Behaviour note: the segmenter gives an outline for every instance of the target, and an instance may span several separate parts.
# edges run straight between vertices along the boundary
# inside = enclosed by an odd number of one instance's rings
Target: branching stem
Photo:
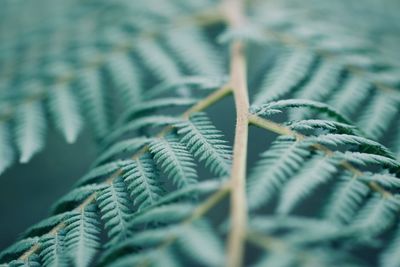
[[[246,181],[246,169],[249,120],[248,119],[249,101],[247,85],[247,76],[245,52],[245,46],[242,41],[236,40],[231,44],[230,59],[230,85],[233,91],[236,111],[236,123],[234,144],[233,151],[233,162],[230,181],[231,185],[231,229],[228,236],[227,259],[227,266],[234,267],[238,267],[242,266],[247,224],[247,209],[245,185]],[[224,4],[224,9],[228,23],[230,27],[237,30],[245,24],[244,7],[244,2],[241,0],[226,0]]]

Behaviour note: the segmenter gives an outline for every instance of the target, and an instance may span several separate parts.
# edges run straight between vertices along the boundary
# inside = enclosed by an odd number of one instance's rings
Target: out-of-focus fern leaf
[[[387,229],[393,224],[399,211],[400,207],[400,203],[398,199],[392,196],[388,197],[382,197],[376,194],[366,205],[359,213],[355,219],[352,224],[355,228],[365,232],[371,235],[378,234]],[[383,221],[382,218],[386,218]]]
[[[214,75],[222,75],[222,68],[217,55],[210,44],[205,39],[202,32],[199,31],[195,28],[184,28],[182,29],[176,29],[168,32],[166,36],[168,45],[172,48],[182,62],[195,74]]]
[[[88,70],[81,73],[79,80],[80,98],[83,103],[80,105],[84,107],[87,116],[89,121],[93,127],[93,131],[96,137],[101,138],[105,136],[108,132],[109,126],[109,120],[108,116],[106,99],[105,92],[104,87],[103,89],[100,73],[96,70]]]
[[[32,101],[22,105],[23,106],[18,109],[18,113],[16,117],[16,144],[20,153],[20,163],[26,163],[31,159],[33,155],[40,151],[43,147],[45,142],[46,122],[45,115],[42,107],[40,102],[36,102]]]
[[[361,206],[364,202],[370,192],[368,185],[358,180],[358,177],[353,177],[346,174],[342,176],[343,181],[340,181],[335,188],[330,200],[325,208],[325,215],[329,221],[342,224],[349,223],[358,211]]]
[[[115,90],[119,92],[120,99],[126,109],[132,107],[133,104],[139,103],[141,96],[141,84],[139,78],[139,72],[137,67],[128,55],[121,53],[116,53],[110,57],[107,66],[107,70],[110,74]]]
[[[315,74],[308,83],[295,94],[296,98],[313,100],[316,101],[320,101],[325,100],[332,90],[337,85],[339,76],[341,71],[341,66],[335,63],[336,62],[322,61]],[[291,118],[296,120],[309,117],[311,113],[305,109],[300,111],[291,112]]]
[[[222,266],[224,263],[224,249],[222,243],[213,231],[211,227],[207,222],[203,221],[198,221],[190,225],[183,228],[179,238],[178,236],[178,244],[182,250],[183,250],[195,260],[205,266]]]
[[[351,116],[355,114],[359,109],[363,102],[368,96],[371,89],[369,84],[363,80],[357,77],[351,75],[351,76],[347,78],[342,86],[336,91],[330,99],[329,104],[336,108],[336,109],[341,111],[341,113],[347,116]]]
[[[4,170],[8,168],[13,163],[15,158],[15,154],[14,150],[12,146],[9,129],[8,125],[3,121],[4,122],[0,122],[0,173],[4,172]]]
[[[73,143],[77,140],[78,135],[82,128],[82,118],[79,110],[79,106],[77,101],[70,88],[65,85],[60,84],[50,90],[49,103],[50,111],[55,125],[58,129],[64,136],[68,143]]]
[[[398,111],[399,105],[396,99],[392,99],[389,95],[383,92],[377,92],[367,106],[363,109],[363,113],[359,123],[360,127],[372,138],[378,141],[387,130],[393,120],[398,115]]]
[[[299,84],[306,76],[314,60],[314,55],[306,51],[290,51],[278,58],[278,61],[272,70],[266,73],[261,86],[261,90],[256,95],[254,99],[254,104],[257,105],[282,98],[281,97],[294,91]]]
[[[305,165],[300,171],[297,175],[292,178],[283,189],[277,211],[279,213],[285,214],[290,212],[293,208],[305,198],[313,192],[320,184],[325,183],[332,179],[334,174],[337,172],[337,159],[333,158],[317,157],[312,160]]]
[[[380,258],[380,262],[382,267],[395,267],[400,265],[399,253],[400,249],[400,229],[398,226],[397,228],[393,235],[392,239],[385,250],[382,254]]]
[[[221,176],[226,175],[230,173],[231,149],[222,138],[223,136],[212,124],[205,114],[206,113],[196,113],[190,117],[190,120],[177,124],[178,133],[181,137],[181,141],[186,144],[191,154],[192,154],[201,161],[204,161],[206,166],[215,174]]]
[[[181,76],[181,72],[178,67],[174,60],[170,57],[167,51],[166,51],[158,44],[149,40],[141,40],[136,43],[136,45],[138,48],[138,53],[143,61],[145,62],[146,66],[156,74],[161,81],[172,81],[177,79]]]
[[[290,177],[294,175],[301,167],[304,161],[310,154],[309,150],[299,143],[289,138],[282,137],[284,138],[279,138],[273,143],[272,147],[260,155],[261,158],[251,172],[248,178],[248,183],[247,193],[250,197],[248,198],[249,208],[254,209],[259,208],[271,199]]]
[[[150,152],[154,155],[154,159],[160,167],[161,170],[173,181],[175,185],[181,188],[185,187],[197,182],[197,173],[194,167],[196,166],[192,157],[187,150],[185,146],[181,144],[175,136],[170,135],[165,138],[156,140],[152,142],[149,146]]]

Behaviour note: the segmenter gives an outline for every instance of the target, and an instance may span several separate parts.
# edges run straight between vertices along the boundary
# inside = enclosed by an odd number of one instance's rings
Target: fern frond
[[[356,229],[359,229],[370,235],[374,235],[378,234],[387,229],[393,224],[399,211],[400,207],[400,202],[396,197],[392,196],[385,198],[375,195],[366,205],[359,213],[355,219],[352,224]]]
[[[125,110],[131,108],[133,103],[138,103],[141,98],[142,93],[141,84],[139,78],[139,72],[136,65],[134,63],[129,57],[121,53],[117,53],[109,57],[106,68],[110,76],[115,89],[119,92],[120,100],[125,108]]]
[[[188,121],[176,124],[178,134],[181,136],[181,141],[187,145],[188,149],[198,160],[202,162],[204,161],[207,168],[209,168],[211,172],[219,176],[228,175],[230,172],[231,150],[224,140],[222,140],[223,136],[212,124],[204,113],[197,113],[192,115]]]
[[[126,190],[123,180],[119,177],[112,182],[105,188],[97,194],[96,201],[102,215],[101,218],[105,223],[110,242],[115,243],[119,241],[124,239],[128,234],[128,230],[127,223],[132,212],[131,211],[129,194]]]
[[[380,258],[380,263],[382,267],[392,267],[399,266],[400,264],[400,260],[398,256],[399,255],[400,247],[400,228],[397,227],[396,231],[394,232],[393,237],[392,239],[383,252]]]
[[[180,144],[177,138],[172,135],[170,135],[165,138],[153,141],[149,146],[149,151],[152,153],[157,164],[160,168],[173,182],[178,188],[182,188],[190,185],[197,182],[197,173],[194,167],[196,166],[192,157],[189,153],[184,145]]]
[[[63,134],[65,138],[68,143],[73,143],[77,140],[78,135],[82,129],[83,124],[82,119],[77,101],[75,97],[71,91],[72,89],[64,85],[59,85],[50,91],[49,102],[49,108],[51,112],[54,123],[57,129]]]
[[[96,70],[87,70],[87,71],[80,73],[79,84],[80,94],[80,98],[83,103],[81,104],[85,109],[87,117],[93,128],[93,132],[97,138],[101,138],[105,136],[108,132],[109,126],[109,121],[106,100],[105,92],[102,83],[100,73]]]
[[[364,101],[368,96],[370,92],[371,88],[369,83],[359,78],[360,77],[349,76],[344,82],[344,83],[330,99],[329,104],[342,112],[345,116],[351,116],[355,114],[360,108]]]
[[[98,217],[94,206],[89,206],[77,212],[67,219],[66,224],[65,245],[68,250],[69,258],[74,264],[74,266],[81,267],[89,266],[100,245],[100,233]]]
[[[179,238],[178,239],[178,245],[181,250],[185,251],[187,255],[193,258],[197,262],[205,266],[222,266],[225,262],[223,255],[224,249],[222,243],[213,231],[212,227],[205,221],[197,221],[192,224],[183,228]]]
[[[315,58],[315,56],[307,51],[288,51],[278,58],[278,61],[271,71],[267,72],[261,86],[260,91],[256,95],[253,102],[257,105],[271,101],[277,100],[282,97],[294,91],[296,88],[306,76]]]
[[[181,62],[185,64],[190,71],[196,74],[200,74],[211,76],[211,75],[218,76],[222,74],[222,67],[217,55],[213,48],[206,40],[201,31],[193,27],[194,28],[187,28],[175,29],[167,33],[166,36],[167,43],[179,58]]]
[[[179,68],[175,62],[162,47],[158,44],[149,40],[139,40],[136,44],[138,54],[148,68],[162,81],[172,81],[181,78],[182,74]]]
[[[373,97],[373,98],[363,110],[359,124],[362,129],[372,138],[379,140],[389,127],[394,118],[398,117],[399,105],[397,99],[391,99],[391,97],[386,94],[381,92],[377,92]]]
[[[278,213],[285,214],[289,213],[294,207],[296,205],[313,192],[320,184],[325,183],[332,179],[334,175],[337,171],[337,159],[333,158],[321,158],[317,157],[306,164],[295,177],[291,178],[291,179],[284,188],[280,198],[280,201],[277,210]]]
[[[295,94],[296,98],[312,100],[317,101],[324,101],[331,92],[338,84],[339,76],[341,73],[341,66],[333,62],[323,61],[320,65],[311,79],[308,83]],[[309,116],[313,114],[306,110],[302,110],[298,112],[291,112],[291,118],[294,120],[310,117]]]
[[[12,165],[15,159],[15,152],[12,146],[10,135],[10,131],[8,126],[5,122],[0,122],[0,173],[3,173],[6,169]]]
[[[142,157],[134,161],[134,163],[130,165],[126,168],[124,168],[123,179],[128,185],[128,189],[136,207],[140,210],[157,202],[162,194],[161,183],[158,176],[157,169],[153,161],[150,156],[146,154]]]
[[[350,125],[352,124],[349,119],[344,116],[340,114],[340,112],[329,106],[323,103],[305,99],[289,99],[285,100],[281,100],[273,102],[259,106],[252,106],[252,112],[259,115],[266,116],[275,114],[280,113],[282,109],[295,108],[306,108],[315,110],[321,112],[319,113],[324,113],[340,122],[345,123]]]
[[[350,223],[351,219],[356,215],[361,206],[367,199],[367,197],[371,190],[364,182],[360,181],[358,177],[353,177],[346,173],[346,174],[342,176],[342,180],[335,186],[334,191],[328,203],[325,207],[325,215],[329,221],[342,224]]]
[[[302,166],[304,161],[310,154],[309,150],[301,144],[290,139],[283,137],[277,139],[269,149],[260,155],[261,159],[256,164],[248,178],[247,187],[247,193],[250,198],[248,198],[249,208],[254,209],[259,208],[271,199],[290,177],[296,173]]]
[[[33,155],[40,151],[44,146],[45,141],[46,123],[45,115],[42,107],[40,102],[31,102],[25,104],[19,108],[16,117],[16,144],[19,151],[20,157],[19,159],[21,163],[26,163],[31,159]]]
[[[64,241],[64,237],[65,239],[64,233],[56,233],[53,235],[44,236],[41,241],[42,242],[40,256],[42,263],[43,261],[43,266],[65,267],[69,266],[69,262],[65,252]]]

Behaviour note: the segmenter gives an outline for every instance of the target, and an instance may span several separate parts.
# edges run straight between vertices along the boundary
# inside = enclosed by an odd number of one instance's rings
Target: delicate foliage
[[[225,140],[222,140],[223,136],[211,123],[204,113],[197,113],[191,117],[189,121],[177,124],[178,134],[182,136],[181,141],[185,143],[192,154],[201,161],[204,161],[206,166],[215,174],[220,176],[230,174],[230,169],[231,151]]]
[[[55,127],[69,144],[77,141],[81,132],[90,131],[98,154],[93,164],[66,194],[54,203],[51,216],[30,227],[18,241],[0,253],[0,266],[113,266],[117,267],[134,266],[271,266],[275,267],[370,266],[395,267],[399,265],[400,163],[397,156],[400,150],[399,117],[400,111],[399,70],[397,13],[399,5],[396,0],[366,1],[274,0],[267,1],[219,0],[74,1],[56,0],[18,1],[5,0],[0,11],[0,174],[16,162],[27,163],[46,146],[46,137]],[[222,124],[236,119],[236,125]]]

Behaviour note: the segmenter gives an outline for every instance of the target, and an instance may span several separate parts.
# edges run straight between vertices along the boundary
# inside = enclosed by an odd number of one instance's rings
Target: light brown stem
[[[234,144],[233,153],[233,160],[232,171],[230,180],[231,186],[231,227],[228,238],[227,257],[227,266],[232,267],[238,267],[242,266],[247,224],[247,210],[245,185],[247,153],[248,131],[248,120],[249,100],[247,86],[245,47],[242,41],[237,40],[232,43],[230,54],[230,85],[233,89],[236,112],[236,123]],[[230,28],[237,29],[243,26],[245,22],[244,11],[244,4],[242,0],[227,0],[224,4],[224,9]]]

